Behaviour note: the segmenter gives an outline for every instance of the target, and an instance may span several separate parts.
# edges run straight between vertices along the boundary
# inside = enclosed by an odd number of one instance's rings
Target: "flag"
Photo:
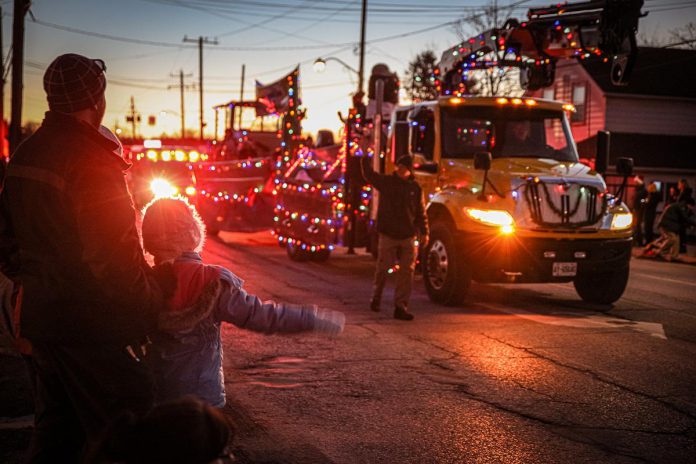
[[[278,114],[287,112],[291,106],[296,107],[299,102],[295,101],[291,103],[290,99],[295,99],[298,86],[299,66],[292,71],[292,72],[275,82],[265,85],[256,80],[256,99],[259,104],[257,106],[257,116],[263,116],[273,114]]]

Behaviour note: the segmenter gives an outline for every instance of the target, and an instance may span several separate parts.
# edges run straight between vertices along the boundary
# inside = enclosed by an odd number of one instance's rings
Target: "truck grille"
[[[561,179],[550,181],[541,180],[536,178],[528,181],[522,187],[524,199],[532,222],[537,225],[543,227],[572,228],[589,227],[598,223],[606,211],[606,201],[604,193],[594,186],[568,182]]]

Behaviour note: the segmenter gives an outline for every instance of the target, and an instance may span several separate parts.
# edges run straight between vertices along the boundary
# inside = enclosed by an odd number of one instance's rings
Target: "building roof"
[[[611,61],[605,63],[600,59],[590,59],[580,61],[581,65],[605,93],[640,95],[696,99],[696,50],[668,48],[639,47],[638,56],[628,83],[624,86],[615,86],[611,83],[610,76]]]

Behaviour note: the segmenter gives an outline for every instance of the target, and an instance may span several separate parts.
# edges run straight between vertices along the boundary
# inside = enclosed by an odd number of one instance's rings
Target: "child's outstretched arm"
[[[263,302],[257,296],[248,294],[245,290],[223,276],[222,280],[223,286],[219,299],[218,308],[218,315],[220,320],[232,323],[241,328],[268,334],[277,332],[290,333],[306,331],[315,331],[332,335],[336,335],[342,332],[346,320],[342,312],[320,309],[315,305],[296,305],[269,301]]]

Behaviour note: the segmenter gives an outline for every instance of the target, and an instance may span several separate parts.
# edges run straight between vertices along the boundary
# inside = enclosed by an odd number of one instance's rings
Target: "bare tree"
[[[427,49],[417,54],[409,63],[405,76],[406,91],[410,99],[415,102],[435,99],[438,95],[438,91],[435,85],[433,72],[436,66],[437,58],[433,50]]]
[[[512,18],[515,5],[499,6],[497,1],[493,0],[489,4],[478,11],[474,11],[461,18],[454,26],[456,33],[462,42],[483,32],[503,25],[508,19]],[[466,71],[471,79],[476,80],[476,84],[470,92],[481,95],[503,95],[520,94],[522,90],[519,85],[519,70],[511,67],[492,67],[487,69],[472,71]],[[502,52],[491,52],[491,58],[496,61],[504,58]]]
[[[663,33],[661,33],[658,27],[654,27],[651,32],[644,29],[640,30],[637,36],[637,41],[639,46],[646,47],[661,47],[666,46],[668,42]]]
[[[676,46],[681,48],[696,49],[696,23],[690,22],[685,25],[681,27],[671,30],[670,33],[671,42]]]

